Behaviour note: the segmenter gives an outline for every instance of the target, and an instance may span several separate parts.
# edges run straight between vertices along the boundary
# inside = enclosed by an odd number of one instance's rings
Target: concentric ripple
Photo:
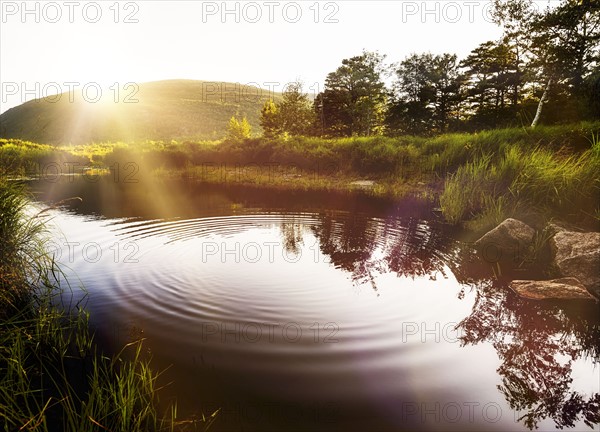
[[[444,270],[443,251],[431,249],[441,235],[424,222],[397,218],[380,219],[344,212],[323,213],[256,214],[169,220],[87,221],[102,249],[106,250],[117,244],[118,248],[136,250],[129,263],[123,257],[115,262],[113,255],[92,264],[78,255],[73,265],[91,294],[92,302],[103,320],[135,322],[155,344],[204,351],[207,360],[210,350],[257,358],[252,367],[271,373],[291,373],[288,356],[293,355],[303,373],[318,371],[320,375],[349,373],[358,366],[343,361],[357,356],[376,370],[407,363],[399,336],[404,323],[449,315],[441,302],[431,302],[423,313],[416,305],[430,301],[434,286],[424,276]],[[450,299],[456,294],[454,281],[442,291],[438,288],[435,296]],[[219,367],[236,369],[240,366],[234,358],[229,365],[227,360],[220,362]],[[167,350],[164,355],[175,360],[177,350]],[[302,366],[303,359],[311,363],[310,367]],[[98,278],[98,267],[105,277]]]
[[[288,211],[237,210],[224,214],[196,215],[170,219],[150,217],[95,218],[61,210],[51,212],[57,226],[56,243],[64,245],[59,259],[89,292],[88,304],[100,344],[117,349],[129,340],[143,336],[157,364],[167,369],[181,408],[197,414],[199,401],[216,401],[217,407],[234,399],[250,406],[258,400],[276,404],[278,412],[262,411],[270,419],[291,406],[333,406],[341,416],[335,424],[303,419],[301,430],[401,430],[464,429],[465,423],[406,420],[405,403],[434,405],[488,403],[508,414],[512,411],[497,387],[499,358],[491,344],[462,346],[456,328],[481,300],[476,291],[465,291],[452,272],[457,246],[439,224],[391,209],[389,213],[372,215],[349,210]],[[485,421],[480,414],[468,426],[475,430],[513,430],[522,428],[509,414],[493,424]],[[280,430],[255,418],[232,430]]]

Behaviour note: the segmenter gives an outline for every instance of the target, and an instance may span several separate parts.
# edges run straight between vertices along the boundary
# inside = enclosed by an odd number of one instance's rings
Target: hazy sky
[[[116,83],[122,87],[127,83],[183,78],[259,84],[263,89],[280,82],[277,91],[287,82],[301,79],[310,93],[322,87],[326,75],[338,67],[342,59],[359,54],[364,48],[386,54],[388,62],[397,62],[412,52],[455,53],[463,57],[479,43],[499,37],[501,31],[489,20],[489,1],[255,1],[118,1],[0,1],[0,58],[1,112],[37,97],[73,90],[81,92],[85,84],[92,94],[99,85],[105,88]]]

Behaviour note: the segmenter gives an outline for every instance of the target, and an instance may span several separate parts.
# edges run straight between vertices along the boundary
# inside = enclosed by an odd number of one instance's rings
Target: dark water
[[[411,199],[392,202],[355,195],[308,194],[208,186],[186,181],[126,184],[107,177],[95,181],[78,177],[31,183],[40,201],[50,204],[74,196],[83,198],[52,210],[55,247],[72,286],[83,285],[88,293],[86,300],[98,342],[109,351],[142,336],[157,368],[164,369],[163,382],[172,382],[160,396],[165,405],[177,397],[180,414],[189,417],[220,411],[211,430],[304,431],[327,430],[501,430],[554,429],[560,426],[587,431],[586,419],[598,431],[600,318],[595,307],[576,304],[567,307],[518,299],[501,282],[494,279],[490,264],[479,262],[427,202]],[[64,298],[77,301],[83,294],[76,289]]]

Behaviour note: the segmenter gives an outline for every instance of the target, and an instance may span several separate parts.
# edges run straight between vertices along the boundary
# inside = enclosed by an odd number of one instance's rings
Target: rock
[[[553,256],[553,263],[562,276],[577,278],[587,288],[597,296],[600,297],[600,232],[578,232],[562,230],[556,233],[550,240],[550,245]]]
[[[504,221],[495,228],[487,233],[475,242],[475,247],[482,253],[483,257],[487,262],[494,263],[503,260],[512,260],[517,262],[525,256],[535,234],[535,230],[528,225],[516,219],[509,218]]]
[[[572,231],[574,230],[568,228],[566,224],[561,222],[549,222],[546,226],[546,232],[551,236],[553,236],[560,232],[565,231]]]
[[[595,298],[590,294],[579,280],[572,277],[559,279],[538,281],[528,280],[515,280],[510,283],[509,287],[518,294],[523,297],[536,300],[550,299],[571,300],[595,300]]]

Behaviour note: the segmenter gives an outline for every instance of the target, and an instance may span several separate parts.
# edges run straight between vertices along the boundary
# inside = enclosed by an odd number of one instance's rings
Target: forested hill
[[[76,144],[107,141],[128,141],[186,139],[218,139],[225,135],[231,116],[246,117],[256,133],[260,133],[259,114],[266,100],[274,95],[267,90],[231,83],[188,80],[170,80],[125,86],[121,85],[119,92],[103,89],[103,98],[95,103],[90,102],[95,98],[94,92],[89,90],[89,96],[84,97],[80,86],[70,93],[29,101],[0,115],[0,138],[17,138],[47,144]],[[281,98],[279,94],[274,94],[275,99]]]

